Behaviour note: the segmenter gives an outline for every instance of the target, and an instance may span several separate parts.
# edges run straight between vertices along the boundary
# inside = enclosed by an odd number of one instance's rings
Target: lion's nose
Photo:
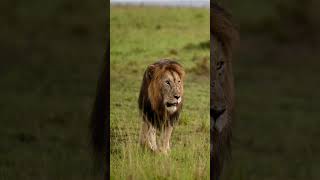
[[[179,95],[176,95],[174,96],[177,100],[181,97]]]
[[[226,109],[222,108],[224,109],[218,109],[210,108],[210,116],[213,117],[214,121],[215,121],[224,113]]]

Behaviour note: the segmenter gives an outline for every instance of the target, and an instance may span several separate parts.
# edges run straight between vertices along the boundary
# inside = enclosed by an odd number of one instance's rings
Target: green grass
[[[111,11],[110,24],[111,40],[111,112],[110,116],[111,136],[111,160],[110,164],[111,172],[111,179],[209,179],[210,173],[210,161],[209,98],[209,45],[209,9],[176,8],[112,6]],[[172,150],[169,156],[157,155],[142,150],[138,143],[141,120],[138,113],[137,100],[143,73],[146,67],[160,58],[173,58],[183,65],[186,70],[185,93],[184,105],[180,121],[173,133],[172,140]]]

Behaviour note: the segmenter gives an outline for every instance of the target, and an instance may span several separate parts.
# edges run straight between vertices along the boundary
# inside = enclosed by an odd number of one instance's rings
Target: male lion
[[[154,152],[161,152],[167,154],[170,149],[170,139],[173,129],[174,124],[178,121],[183,102],[183,82],[185,73],[181,65],[174,61],[164,59],[148,66],[144,74],[138,101],[139,109],[143,121],[141,129],[140,140],[141,145],[150,149]],[[159,148],[156,141],[156,132],[158,129],[162,134],[162,139],[161,146]]]
[[[220,6],[215,3],[211,3],[211,10],[210,14],[211,24],[210,30],[211,38],[211,78],[210,89],[211,93],[210,100],[211,133],[211,159],[213,171],[213,179],[219,179],[223,168],[224,160],[230,155],[231,147],[231,130],[234,111],[234,86],[231,61],[232,57],[232,51],[234,43],[238,38],[237,32],[230,20],[230,15],[225,12]]]

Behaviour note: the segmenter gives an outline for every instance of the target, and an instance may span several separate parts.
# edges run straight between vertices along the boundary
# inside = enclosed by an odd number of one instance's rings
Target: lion
[[[170,140],[174,125],[178,122],[183,103],[183,95],[184,91],[183,86],[185,72],[182,66],[174,60],[163,59],[148,66],[144,73],[139,95],[138,102],[139,111],[142,118],[142,122],[139,142],[140,140],[140,145],[149,149],[153,152],[160,152],[166,154],[170,151]],[[157,145],[156,134],[158,129],[161,133],[161,142],[159,146]]]
[[[211,130],[211,154],[210,158],[212,163],[213,173],[213,179],[219,179],[222,173],[224,163],[227,158],[230,157],[231,151],[232,123],[234,116],[235,103],[234,86],[232,67],[232,53],[235,43],[238,39],[238,33],[235,27],[231,22],[231,16],[222,8],[217,3],[211,2],[210,20],[211,22],[210,32],[211,36],[211,57],[210,90],[211,94],[210,99],[210,108]]]

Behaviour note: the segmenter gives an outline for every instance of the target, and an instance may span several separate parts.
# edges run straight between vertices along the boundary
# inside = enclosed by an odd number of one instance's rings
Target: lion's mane
[[[218,49],[223,52],[216,52],[224,55],[222,56],[226,59],[227,65],[226,63],[227,70],[226,81],[227,81],[223,89],[225,93],[225,98],[227,103],[228,115],[227,117],[229,118],[228,123],[225,127],[220,134],[216,129],[211,129],[211,155],[210,157],[213,164],[211,167],[213,168],[213,179],[219,179],[223,168],[224,162],[230,156],[231,152],[232,123],[234,116],[234,90],[232,68],[231,64],[232,60],[232,52],[234,47],[238,40],[238,32],[234,25],[231,21],[231,15],[215,2],[211,2],[211,9],[210,13],[211,23],[210,32],[213,39],[214,42],[212,46],[216,45],[220,47],[210,47]],[[210,109],[210,114],[214,114],[211,111]],[[212,97],[214,92],[211,92]],[[214,57],[216,56],[210,55]]]

